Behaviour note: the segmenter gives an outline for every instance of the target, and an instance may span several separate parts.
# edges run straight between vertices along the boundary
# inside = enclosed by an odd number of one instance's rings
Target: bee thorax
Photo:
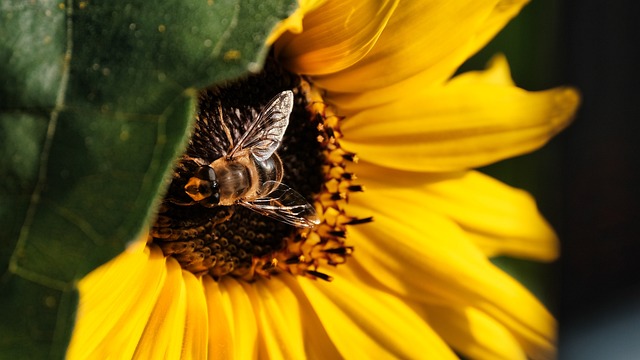
[[[237,200],[251,196],[251,191],[254,186],[252,179],[253,177],[245,161],[228,161],[224,158],[216,161],[211,165],[214,169],[219,187],[219,193],[220,199],[219,204],[226,206],[233,205]]]

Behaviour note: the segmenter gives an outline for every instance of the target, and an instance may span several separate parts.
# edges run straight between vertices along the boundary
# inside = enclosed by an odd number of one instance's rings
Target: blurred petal
[[[466,58],[470,57],[476,52],[483,48],[486,44],[494,38],[498,32],[504,28],[507,23],[517,15],[520,11],[530,0],[500,0],[492,10],[488,17],[476,33],[472,41],[470,52],[465,55]]]
[[[288,274],[281,274],[268,280],[262,279],[250,284],[246,283],[242,284],[253,305],[259,332],[259,357],[271,359],[300,359],[304,358],[317,359],[327,359],[340,358],[340,355],[328,337],[307,297],[298,284],[296,279]]]
[[[166,277],[164,256],[158,248],[147,248],[141,247],[142,251],[128,251],[92,272],[79,282],[80,300],[77,321],[67,356],[70,359],[99,358],[111,354],[124,358],[131,358],[134,352]]]
[[[304,338],[303,342],[307,359],[316,359],[320,360],[327,359],[337,359],[342,357],[332,340],[331,340],[316,311],[310,302],[308,296],[300,286],[299,281],[307,281],[298,277],[287,274],[283,274],[278,277],[288,288],[296,298],[299,312],[302,318],[299,325],[302,329]]]
[[[258,353],[258,329],[255,315],[249,296],[241,284],[236,279],[229,277],[225,277],[219,282],[222,298],[222,308],[217,311],[223,311],[228,315],[230,330],[233,337],[233,354],[232,358],[239,359],[249,359],[256,358]]]
[[[233,353],[233,346],[229,314],[224,307],[221,291],[218,282],[214,281],[209,275],[202,278],[206,299],[209,329],[208,332],[209,337],[208,342],[208,355],[209,359],[229,359]]]
[[[186,290],[182,275],[182,270],[179,263],[174,258],[167,258],[166,265],[166,271],[167,275],[165,283],[158,297],[157,301],[148,321],[133,358],[142,359],[171,358],[179,358],[182,350],[186,316]]]
[[[464,232],[451,221],[412,203],[400,203],[392,199],[378,199],[374,202],[365,202],[354,196],[349,205],[351,212],[375,214],[374,222],[368,226],[354,227],[350,233],[350,238],[359,248],[353,260],[359,262],[362,269],[370,269],[382,285],[403,297],[428,304],[454,303],[463,306],[473,306],[495,319],[509,329],[528,355],[534,358],[549,358],[554,352],[555,320],[533,295],[515,280],[489,262],[486,258],[465,236]]]
[[[303,30],[303,18],[310,12],[323,4],[327,0],[298,0],[298,7],[293,14],[292,14],[287,18],[279,22],[273,30],[266,42],[270,46],[283,34],[288,31],[294,34],[300,34]]]
[[[276,278],[267,280],[261,279],[251,284],[246,283],[242,284],[252,302],[258,324],[260,353],[261,357],[272,359],[300,359],[305,357],[304,343],[301,316],[295,296],[285,285]]]
[[[433,332],[407,304],[396,296],[364,286],[359,282],[354,283],[341,276],[340,268],[336,269],[335,280],[330,283],[300,278],[299,284],[304,290],[332,340],[345,359],[360,359],[369,357],[373,354],[379,358],[422,358],[453,359],[457,358],[437,334]]]
[[[459,86],[467,84],[481,84],[502,86],[506,86],[510,87],[515,85],[512,79],[509,64],[504,54],[496,54],[487,63],[486,69],[477,71],[470,71],[462,74],[452,79],[450,82],[454,82]]]
[[[208,339],[209,341],[208,331],[209,325],[207,304],[205,295],[203,288],[202,278],[197,278],[190,272],[182,270],[182,273],[185,284],[187,297],[185,330],[184,341],[181,358],[186,359],[206,359],[207,355]]]
[[[288,70],[296,73],[311,75],[324,74],[341,70],[350,66],[362,58],[371,50],[397,6],[398,0],[373,1],[353,0],[329,0],[324,5],[305,15],[302,24],[304,30],[301,34],[284,33],[275,44],[276,56]]]
[[[520,345],[509,330],[505,326],[483,312],[468,306],[458,306],[454,304],[450,306],[443,306],[425,305],[425,316],[430,324],[444,340],[460,353],[471,359],[495,359],[514,360],[527,358]]]
[[[403,2],[394,13],[376,45],[362,60],[345,70],[327,75],[313,77],[314,83],[327,90],[344,93],[358,93],[383,88],[423,73],[429,74],[430,80],[422,79],[423,86],[426,80],[428,85],[437,80],[442,81],[452,75],[455,70],[470,54],[476,34],[487,20],[495,7],[498,0],[485,0],[481,1],[462,0],[458,1],[421,1]]]
[[[380,167],[364,162],[352,167],[361,178],[366,179],[366,193],[368,197],[404,204],[409,203],[434,213],[440,214],[454,221],[466,232],[467,236],[488,256],[507,255],[538,260],[549,261],[557,258],[559,250],[558,239],[553,230],[539,213],[534,198],[524,191],[510,187],[490,177],[475,171],[462,172],[445,176],[426,173],[412,173]]]
[[[377,87],[368,87],[368,79],[361,84],[355,81],[349,82],[351,87],[361,86],[366,91],[348,92],[346,88],[342,88],[339,82],[342,78],[337,78],[331,82],[326,79],[316,79],[320,85],[330,90],[326,95],[326,99],[339,109],[340,114],[349,115],[359,111],[395,101],[418,89],[441,84],[453,75],[456,69],[474,53],[490,40],[512,17],[516,15],[527,1],[508,0],[499,2],[494,8],[467,44],[460,44],[446,56],[433,60],[432,66],[426,68],[418,61],[413,61],[416,53],[407,58],[398,58],[395,64],[399,67],[409,68],[409,64],[401,65],[405,62],[410,62],[418,66],[411,75],[402,80],[381,84]],[[429,56],[430,51],[422,51],[420,56]],[[390,76],[389,71],[385,70],[383,76]],[[404,8],[405,4],[400,7]]]
[[[360,158],[379,165],[409,171],[432,171],[437,172],[461,170],[485,165],[535,150],[568,125],[578,106],[579,96],[575,90],[567,88],[558,88],[546,91],[528,92],[518,88],[484,81],[492,78],[476,72],[459,76],[442,88],[428,88],[393,103],[360,112],[346,119],[342,126],[344,137],[341,142],[345,149],[357,153]],[[496,61],[493,66],[506,66],[502,61]]]

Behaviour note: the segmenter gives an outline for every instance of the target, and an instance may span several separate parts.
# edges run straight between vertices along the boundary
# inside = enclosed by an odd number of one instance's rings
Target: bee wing
[[[270,157],[276,150],[280,144],[289,122],[289,117],[292,110],[294,97],[292,91],[288,90],[280,93],[270,100],[231,151],[228,157],[233,157],[234,153],[242,149],[248,149],[255,157],[258,161],[263,161]]]
[[[250,201],[240,200],[240,204],[252,210],[264,215],[294,226],[311,228],[319,224],[320,221],[313,206],[300,194],[282,183],[276,189],[267,196],[256,200]]]

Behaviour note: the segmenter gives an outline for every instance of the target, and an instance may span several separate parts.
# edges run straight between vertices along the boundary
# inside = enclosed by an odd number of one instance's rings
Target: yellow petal
[[[283,33],[274,45],[276,56],[285,67],[295,73],[311,75],[322,74],[338,71],[350,66],[365,56],[371,49],[378,39],[387,22],[397,6],[398,0],[371,1],[353,0],[329,0],[325,4],[304,16],[302,24],[304,30],[301,34]]]
[[[207,359],[208,339],[209,341],[208,330],[209,326],[207,305],[203,283],[201,278],[197,278],[190,272],[182,270],[182,274],[186,290],[186,318],[184,332],[184,342],[181,357],[183,359]]]
[[[425,305],[425,312],[429,323],[446,342],[467,358],[474,359],[495,359],[514,360],[527,358],[520,345],[508,329],[485,313],[469,306],[457,306],[453,304],[449,306]]]
[[[301,287],[299,283],[300,280],[305,281],[299,277],[286,274],[281,274],[277,278],[282,281],[295,296],[297,303],[297,307],[301,316],[301,322],[296,325],[301,327],[304,339],[303,342],[305,349],[307,359],[315,359],[319,360],[330,359],[338,359],[342,357],[338,349],[330,338],[319,317],[309,300],[307,295]]]
[[[403,297],[403,301],[419,311],[420,316],[426,320],[435,333],[457,352],[473,359],[527,359],[522,345],[514,336],[511,330],[485,312],[477,309],[472,305],[434,295],[429,301],[416,304],[411,298]],[[395,287],[389,284],[384,276],[380,278],[377,271],[366,268],[357,261],[349,261],[347,266],[339,267],[334,276],[342,278],[354,283],[366,284],[377,289],[368,291],[375,293],[381,289],[391,289]],[[416,289],[407,289],[407,290],[415,293]]]
[[[519,13],[523,6],[527,4],[530,0],[501,0],[493,9],[489,16],[475,34],[470,51],[470,53],[466,56],[469,57],[482,48],[491,40],[492,40],[499,31],[512,19]]]
[[[330,92],[325,94],[323,98],[337,108],[338,113],[345,116],[350,117],[359,112],[397,101],[414,93],[424,92],[426,87],[441,86],[441,83],[434,84],[430,77],[430,72],[427,71],[403,81],[380,88],[358,93],[342,93]],[[469,72],[462,76],[456,77],[459,83],[466,81],[473,82],[482,82],[487,84],[502,85],[514,85],[510,73],[506,59],[503,55],[499,54],[489,61],[488,67],[485,71]],[[449,78],[449,74],[447,77],[439,80],[443,81]]]
[[[515,189],[479,172],[472,171],[453,174],[448,176],[425,173],[413,173],[379,167],[365,162],[361,162],[352,167],[366,185],[366,196],[376,199],[386,199],[402,204],[410,203],[430,211],[441,214],[457,223],[466,233],[467,237],[471,240],[488,256],[506,255],[531,259],[549,261],[557,258],[559,250],[559,243],[554,231],[539,213],[534,198],[524,191]]]
[[[204,279],[210,318],[210,344],[209,355],[211,359],[246,358],[288,358],[329,359],[340,358],[339,354],[329,339],[312,307],[293,276],[283,274],[268,280],[261,279],[254,283],[239,282],[232,279],[225,279],[216,284],[209,276]],[[241,315],[244,323],[239,323]],[[221,339],[214,335],[222,335]],[[235,341],[230,338],[235,337]]]
[[[267,280],[261,279],[251,284],[243,283],[244,288],[252,302],[256,314],[259,331],[260,357],[268,359],[303,359],[305,355],[301,313],[295,296],[288,287],[276,278]]]
[[[179,358],[181,353],[185,328],[186,312],[186,290],[182,275],[182,270],[179,263],[173,258],[167,258],[166,265],[166,270],[167,276],[163,287],[148,321],[135,353],[134,358],[138,359]]]
[[[256,321],[256,316],[249,297],[242,285],[236,280],[229,277],[225,277],[219,282],[222,298],[222,310],[226,313],[229,320],[230,331],[233,337],[233,354],[232,358],[239,359],[252,359],[257,357],[258,351],[258,331]]]
[[[487,63],[486,69],[477,71],[470,71],[462,74],[451,80],[458,86],[462,86],[466,84],[481,84],[512,87],[516,85],[511,77],[511,71],[507,60],[504,54],[496,54]]]
[[[358,197],[352,197],[349,207],[350,213],[368,213],[374,216],[374,222],[365,226],[352,227],[349,239],[358,246],[353,258],[361,268],[370,271],[383,286],[403,297],[424,303],[446,304],[455,303],[461,306],[473,306],[489,315],[510,330],[528,355],[534,358],[549,358],[554,354],[555,320],[533,295],[519,283],[489,262],[465,236],[464,232],[451,221],[414,204],[400,203],[392,199],[377,198],[375,202],[363,201]]]
[[[340,141],[345,149],[357,153],[359,158],[382,166],[409,171],[453,171],[481,166],[532,151],[543,145],[553,136],[569,124],[579,103],[579,96],[575,90],[567,88],[558,88],[545,91],[529,92],[515,87],[496,84],[484,80],[488,77],[472,73],[460,76],[441,88],[430,88],[419,90],[415,93],[407,92],[407,96],[396,102],[360,112],[346,119],[341,127],[345,138]],[[499,61],[495,66],[501,66]]]
[[[223,304],[223,298],[221,290],[218,284],[209,276],[204,276],[202,279],[206,299],[209,329],[208,352],[209,359],[218,359],[222,360],[231,358],[233,351],[233,345],[230,320],[229,314]]]
[[[138,251],[128,251],[92,272],[79,282],[80,299],[77,320],[67,354],[68,359],[103,358],[109,356],[117,358],[131,358],[165,279],[164,257],[158,248],[147,249],[143,247]]]
[[[334,270],[327,269],[328,273],[335,274],[335,280],[330,283],[300,278],[300,283],[321,320],[332,341],[340,351],[343,358],[350,359],[370,358],[374,353],[376,358],[438,359],[457,358],[448,347],[422,320],[407,304],[396,296],[373,288],[367,287],[362,283],[349,281],[341,276],[341,267]]]
[[[496,6],[497,0],[487,0],[481,1],[461,0],[457,1],[406,1],[401,4],[393,15],[377,43],[367,56],[353,66],[339,72],[326,75],[313,77],[313,81],[319,86],[330,91],[355,93],[378,89],[408,79],[421,73],[428,73],[430,80],[422,79],[429,83],[448,78],[468,56],[474,44],[475,36]]]
[[[275,27],[267,40],[267,44],[271,45],[283,34],[288,31],[294,34],[298,34],[302,32],[303,28],[303,18],[311,11],[323,4],[327,0],[298,0],[298,8],[288,18],[281,21]]]

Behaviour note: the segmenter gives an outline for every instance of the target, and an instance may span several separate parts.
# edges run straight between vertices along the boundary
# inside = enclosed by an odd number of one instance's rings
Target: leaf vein
[[[212,50],[212,54],[214,58],[219,56],[222,50],[222,48],[227,42],[231,35],[233,31],[237,26],[240,12],[240,4],[239,0],[237,0],[234,8],[234,12],[228,26],[225,30],[221,35],[218,41]]]
[[[72,18],[73,0],[66,0],[66,41],[62,75],[56,98],[55,106],[51,112],[38,168],[37,180],[33,190],[23,224],[20,231],[16,245],[16,250],[12,256],[10,262],[10,268],[14,273],[18,274],[20,266],[18,265],[19,255],[26,245],[31,225],[33,222],[40,202],[41,194],[45,187],[46,183],[49,155],[55,135],[60,113],[64,108],[66,91],[69,81],[70,63],[72,58],[73,44],[73,29]],[[21,274],[29,276],[26,271],[20,271]],[[29,277],[34,281],[39,277]]]
[[[92,241],[97,245],[103,245],[105,241],[103,237],[96,231],[94,229],[89,222],[85,221],[82,216],[79,215],[67,208],[58,206],[54,207],[55,212],[68,221],[73,224]]]

